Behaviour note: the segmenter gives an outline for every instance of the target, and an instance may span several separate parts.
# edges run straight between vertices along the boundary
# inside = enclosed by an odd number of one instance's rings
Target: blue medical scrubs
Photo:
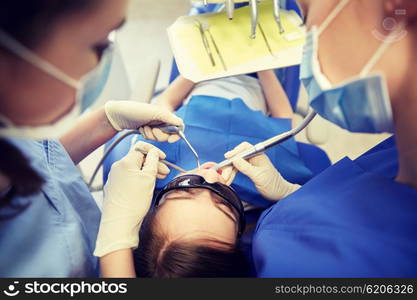
[[[253,241],[253,256],[258,277],[417,277],[417,190],[394,181],[398,168],[398,157],[393,138],[354,161],[345,158],[307,183],[299,190],[264,212],[258,223]]]
[[[12,200],[12,204],[29,206],[14,217],[15,210],[10,207],[0,209],[0,277],[98,277],[98,261],[93,255],[100,216],[100,212],[86,185],[83,181],[78,170],[61,144],[56,141],[37,142],[23,139],[8,140],[17,147],[30,161],[33,168],[45,179],[45,183],[39,193],[29,197],[17,197]]]

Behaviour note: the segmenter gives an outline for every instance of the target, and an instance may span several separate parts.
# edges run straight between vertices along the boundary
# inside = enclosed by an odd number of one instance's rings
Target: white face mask
[[[59,138],[73,127],[81,113],[91,106],[100,95],[107,81],[109,75],[114,49],[112,43],[103,53],[100,61],[97,66],[80,80],[76,80],[66,74],[48,62],[41,58],[0,29],[0,44],[7,49],[22,59],[55,78],[68,85],[74,88],[77,92],[76,102],[71,111],[57,121],[51,124],[38,126],[17,126],[8,118],[0,113],[0,137],[14,137],[29,138],[37,140],[52,139]]]

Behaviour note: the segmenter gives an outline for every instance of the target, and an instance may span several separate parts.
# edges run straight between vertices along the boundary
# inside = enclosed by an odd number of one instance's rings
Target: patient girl
[[[235,192],[228,184],[233,180],[234,174],[229,173],[221,175],[214,171],[209,169],[215,163],[205,163],[201,169],[181,174],[165,187],[158,195],[156,199],[157,204],[144,220],[139,238],[140,242],[135,254],[135,264],[137,275],[145,277],[244,277],[249,275],[248,263],[239,246],[239,238],[243,231],[245,224],[243,206]]]

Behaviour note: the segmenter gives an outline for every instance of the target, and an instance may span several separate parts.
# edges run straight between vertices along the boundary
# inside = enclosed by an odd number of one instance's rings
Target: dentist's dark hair
[[[12,0],[0,0],[0,28],[25,45],[30,48],[34,47],[44,39],[47,38],[48,33],[61,18],[72,14],[81,12],[90,9],[96,4],[100,2],[99,0]]]
[[[179,239],[172,241],[163,233],[156,217],[157,213],[157,209],[152,209],[144,219],[139,236],[139,244],[134,253],[135,269],[138,277],[164,278],[211,278],[215,277],[230,278],[248,277],[250,273],[250,266],[238,240],[236,245],[213,239],[198,239],[194,240],[186,239]]]
[[[48,38],[48,34],[58,21],[69,15],[82,12],[92,8],[102,1],[96,0],[0,0],[0,29],[4,31],[11,36],[29,48],[34,48]],[[12,199],[16,196],[28,196],[39,192],[44,182],[43,178],[30,166],[29,162],[17,148],[5,139],[0,137],[0,174],[8,179],[11,184],[8,190],[0,194],[0,210],[5,206],[10,206],[17,214],[29,205],[22,205],[16,206],[12,203]],[[11,59],[9,52],[0,45],[0,56],[7,55],[7,59]],[[8,218],[11,215],[5,216],[0,214],[0,219]],[[0,95],[0,102],[8,99],[1,99],[4,95]]]

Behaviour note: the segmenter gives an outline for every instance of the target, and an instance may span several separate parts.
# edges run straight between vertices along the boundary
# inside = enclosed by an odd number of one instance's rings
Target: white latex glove
[[[106,184],[104,188],[104,200],[101,221],[95,249],[94,255],[101,257],[111,252],[122,249],[135,248],[138,246],[139,239],[138,235],[141,224],[150,207],[155,186],[156,178],[165,178],[170,171],[167,166],[161,163],[159,159],[165,159],[166,155],[160,150],[152,145],[143,142],[139,142],[134,146],[124,158],[113,164]],[[139,148],[149,153],[146,156],[134,149]]]
[[[176,134],[168,134],[163,132],[157,128],[152,128],[152,126],[164,124],[180,126],[184,126],[183,120],[165,108],[159,105],[149,104],[132,101],[110,101],[105,104],[105,112],[108,119],[113,128],[118,131],[126,129],[140,130],[145,139],[163,142],[168,142],[172,143],[177,141],[181,138]]]
[[[224,178],[225,182],[226,185],[230,186],[233,182],[237,174],[238,170],[233,166],[229,166],[222,169],[222,174],[220,175]]]
[[[299,189],[300,185],[290,183],[284,179],[271,162],[269,158],[265,154],[261,154],[247,160],[241,158],[237,158],[233,161],[233,165],[236,169],[250,178],[254,183],[258,191],[266,198],[275,201],[277,201],[285,197]],[[228,160],[239,153],[252,147],[252,145],[246,142],[244,142],[231,151],[226,153],[225,156]]]

